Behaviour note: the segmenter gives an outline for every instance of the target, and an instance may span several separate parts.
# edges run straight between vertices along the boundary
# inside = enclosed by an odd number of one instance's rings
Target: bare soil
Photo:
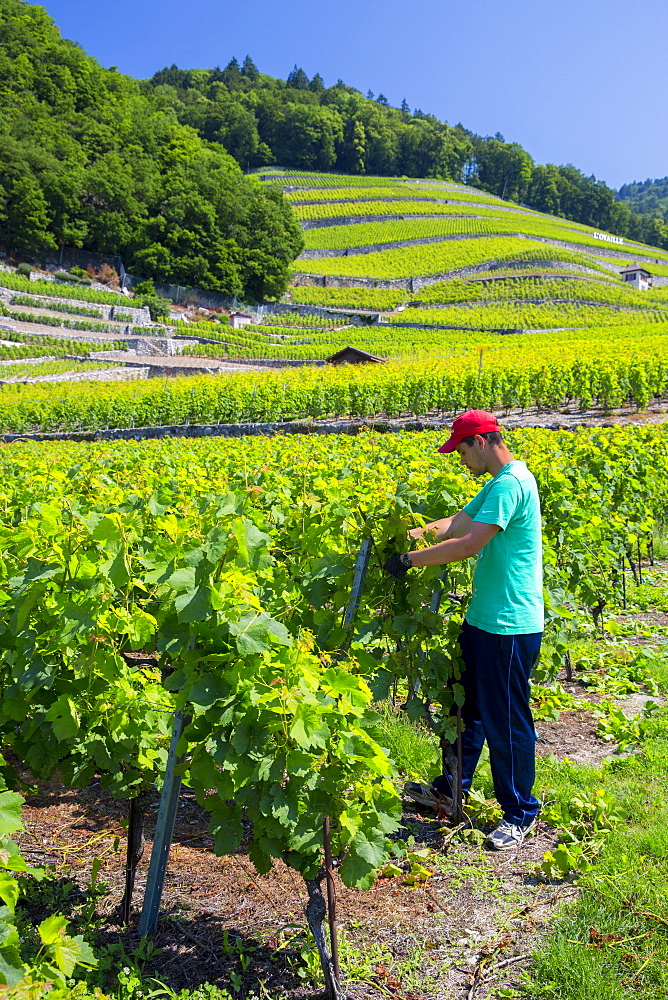
[[[558,908],[578,895],[571,883],[548,880],[536,873],[544,853],[558,843],[558,833],[539,820],[536,833],[518,852],[494,853],[475,842],[463,840],[426,809],[406,801],[401,836],[430,851],[423,863],[432,875],[411,887],[404,876],[380,878],[369,892],[345,888],[337,878],[338,920],[345,939],[342,962],[348,1000],[461,1000],[493,997],[500,986],[513,986],[520,970],[530,968],[531,955]],[[153,954],[143,971],[178,991],[209,982],[228,989],[242,1000],[258,995],[275,1000],[320,1000],[322,992],[304,973],[299,953],[306,943],[304,909],[307,894],[299,875],[278,860],[266,876],[257,875],[244,848],[222,859],[214,856],[206,812],[187,788],[182,790]],[[85,892],[94,858],[100,858],[108,893],[99,903],[99,944],[122,945],[129,954],[139,944],[138,921],[145,886],[158,804],[157,792],[152,795],[145,824],[146,848],[138,869],[130,925],[122,925],[120,910],[125,878],[125,804],[114,800],[96,781],[83,790],[64,789],[57,779],[39,783],[37,793],[27,800],[21,845],[32,864],[53,864],[64,883],[69,879]],[[558,721],[538,721],[538,754],[598,768],[612,748],[598,738],[592,710],[599,699],[576,682],[563,682],[567,690],[582,701],[582,708],[563,712]],[[631,715],[640,710],[647,696],[639,693],[619,701]],[[649,612],[631,617],[668,624],[668,615]],[[60,909],[82,902],[81,893],[68,897]],[[370,971],[361,972],[362,959],[370,959]]]
[[[349,1000],[391,997],[395,1000],[464,1000],[474,983],[479,1000],[489,995],[487,986],[509,985],[529,962],[541,932],[559,904],[578,894],[572,885],[539,878],[535,873],[545,851],[558,844],[557,832],[540,821],[536,834],[518,851],[497,854],[476,843],[462,842],[428,810],[407,801],[404,813],[402,837],[415,837],[415,847],[431,849],[424,864],[433,874],[424,882],[410,887],[404,877],[380,878],[371,891],[350,890],[337,881],[339,925],[348,941],[364,956],[375,949],[371,974],[347,984]],[[299,951],[305,941],[305,889],[299,875],[277,860],[266,877],[256,874],[244,849],[221,859],[213,854],[207,815],[189,790],[183,788],[167,875],[155,954],[144,970],[177,990],[208,982],[231,988],[230,972],[242,977],[241,999],[250,996],[262,982],[272,999],[304,1000],[321,996],[316,987],[298,977]],[[98,782],[83,790],[63,789],[57,780],[42,784],[26,806],[27,829],[20,842],[32,862],[55,864],[59,873],[85,888],[94,857],[102,858],[102,874],[110,890],[97,909],[104,921],[100,943],[123,942],[126,951],[138,946],[138,917],[145,886],[158,802],[154,793],[145,824],[147,844],[136,878],[133,915],[129,928],[121,924],[120,909],[125,877],[124,835],[125,806],[101,790]],[[558,721],[539,721],[538,753],[598,767],[611,748],[595,736],[596,722],[589,709],[565,711]],[[236,956],[225,953],[225,931],[231,943],[238,942]],[[246,971],[242,969],[239,950],[252,959]],[[356,965],[344,950],[343,967]],[[574,694],[583,688],[572,683]]]
[[[401,878],[381,878],[370,892],[337,886],[339,926],[363,954],[376,946],[380,953],[366,982],[351,983],[347,994],[352,998],[391,996],[397,1000],[460,998],[467,993],[482,959],[491,966],[517,958],[497,970],[495,982],[510,978],[527,962],[538,932],[559,902],[574,894],[573,887],[538,880],[533,871],[545,851],[557,843],[557,834],[543,824],[521,852],[491,853],[476,845],[457,842],[429,810],[405,809],[405,836],[415,836],[416,847],[430,847],[434,853],[425,863],[434,874],[424,883],[411,887]],[[298,875],[279,861],[267,876],[257,875],[243,850],[221,859],[213,855],[206,814],[189,791],[183,789],[168,868],[155,954],[144,970],[175,989],[192,988],[206,981],[230,988],[230,972],[243,976],[242,999],[264,984],[271,997],[304,1000],[321,996],[315,987],[297,976],[299,941],[303,941],[305,890]],[[31,863],[55,865],[58,874],[85,889],[94,857],[102,860],[101,876],[110,890],[97,909],[104,922],[99,943],[123,942],[127,951],[139,945],[137,921],[145,884],[158,800],[155,794],[146,824],[147,844],[137,875],[131,925],[123,928],[119,910],[125,879],[124,835],[125,807],[101,790],[98,782],[83,790],[64,789],[57,780],[40,785],[25,807],[26,830],[18,840]],[[238,956],[225,955],[224,932],[253,960],[245,974]],[[414,951],[424,949],[414,976],[397,978],[396,963],[407,963]],[[420,982],[416,994],[412,979]]]

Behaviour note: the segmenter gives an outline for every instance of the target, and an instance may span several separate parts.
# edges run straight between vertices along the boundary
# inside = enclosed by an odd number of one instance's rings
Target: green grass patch
[[[664,998],[668,990],[668,718],[665,711],[657,718],[650,721],[643,756],[619,759],[606,765],[602,771],[547,761],[541,767],[541,781],[550,781],[559,797],[599,786],[616,796],[625,820],[609,836],[593,869],[581,877],[582,897],[562,911],[535,955],[531,979],[523,985],[527,995],[544,1000],[607,1000],[611,998]]]
[[[389,703],[383,703],[379,710],[381,720],[380,727],[383,745],[387,748],[402,776],[411,780],[426,781],[440,773],[440,751],[437,738],[434,733],[425,726],[413,724],[401,711],[396,709]]]

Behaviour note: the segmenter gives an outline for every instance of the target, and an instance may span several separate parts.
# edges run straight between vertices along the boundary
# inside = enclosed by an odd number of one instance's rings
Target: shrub
[[[116,269],[105,263],[99,269],[96,277],[98,282],[114,287],[119,287],[120,283],[120,279]]]
[[[72,266],[69,271],[69,273],[78,277],[79,278],[84,278],[88,277],[86,270],[76,266]]]
[[[28,276],[31,274],[32,268],[30,264],[26,263],[20,263],[17,268],[17,273],[24,276]]]
[[[150,277],[149,279],[140,282],[132,288],[136,295],[143,295],[152,297],[156,296],[156,293],[153,281]]]
[[[149,308],[150,316],[153,321],[166,320],[170,317],[171,304],[169,300],[163,299],[156,296],[144,298],[143,304]]]
[[[79,283],[79,279],[77,276],[65,271],[60,270],[56,271],[54,276],[57,280],[64,281],[72,283]]]

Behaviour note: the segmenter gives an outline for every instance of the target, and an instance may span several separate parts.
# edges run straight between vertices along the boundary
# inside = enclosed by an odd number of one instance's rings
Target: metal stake
[[[183,762],[183,757],[177,758],[176,751],[186,723],[186,718],[181,710],[174,714],[173,728],[159,807],[146,887],[139,925],[139,935],[152,935],[156,930],[168,859],[172,840],[182,778],[176,772],[177,765]]]
[[[344,628],[349,629],[351,628],[360,606],[361,598],[365,582],[372,545],[372,538],[363,539],[357,558],[354,573],[351,594],[345,614],[343,622]]]
[[[625,571],[624,556],[622,553],[620,560],[621,567],[622,589],[622,594],[623,608],[625,611],[627,607],[626,598],[626,586]]]

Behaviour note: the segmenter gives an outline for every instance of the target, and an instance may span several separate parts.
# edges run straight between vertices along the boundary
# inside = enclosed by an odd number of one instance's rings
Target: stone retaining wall
[[[417,432],[436,429],[450,431],[452,419],[420,419],[412,418],[389,421],[370,417],[361,419],[317,422],[308,420],[289,422],[220,424],[204,425],[195,424],[124,428],[93,431],[13,434],[7,433],[0,435],[0,442],[5,443],[25,440],[46,441],[61,440],[81,441],[126,440],[146,440],[156,438],[180,437],[197,438],[213,436],[230,437],[255,436],[270,436],[290,434],[355,435],[371,430],[378,433]],[[517,425],[544,429],[577,431],[589,425],[585,419],[571,424],[563,422],[528,422]],[[614,426],[614,421],[604,422],[602,426]]]
[[[309,366],[323,366],[326,362],[321,359],[286,359],[278,358],[274,359],[243,357],[245,358],[226,357],[224,362],[244,366],[257,366],[271,368],[293,368]]]
[[[49,309],[51,304],[61,304],[66,301],[74,306],[80,306],[98,311],[101,319],[106,321],[129,322],[140,325],[149,325],[151,321],[150,313],[147,307],[135,307],[128,305],[123,301],[118,305],[114,305],[77,300],[72,300],[9,289],[0,288],[0,298],[7,300],[12,304],[14,297],[28,295],[38,301],[44,309]],[[94,317],[88,317],[74,313],[65,313],[58,310],[54,310],[67,319],[78,320],[94,319]],[[118,315],[131,318],[116,319]],[[38,278],[44,277],[38,274]]]
[[[8,433],[0,435],[0,442],[7,443],[20,440],[63,440],[86,441],[117,440],[144,440],[156,438],[181,437],[195,438],[213,436],[230,437],[253,436],[269,436],[285,434],[348,434],[355,435],[373,425],[374,431],[383,432],[431,429],[435,427],[449,427],[452,421],[429,421],[411,420],[391,422],[368,419],[331,422],[296,421],[290,422],[219,424],[205,425],[193,424],[127,428],[92,431],[14,434]]]
[[[322,219],[304,220],[300,221],[301,228],[305,231],[311,229],[325,228],[344,225],[353,225],[357,223],[404,221],[410,221],[428,219],[477,218],[483,217],[470,214],[463,215],[450,214],[446,216],[442,214],[399,214],[395,215],[373,215],[351,216],[339,216]]]

